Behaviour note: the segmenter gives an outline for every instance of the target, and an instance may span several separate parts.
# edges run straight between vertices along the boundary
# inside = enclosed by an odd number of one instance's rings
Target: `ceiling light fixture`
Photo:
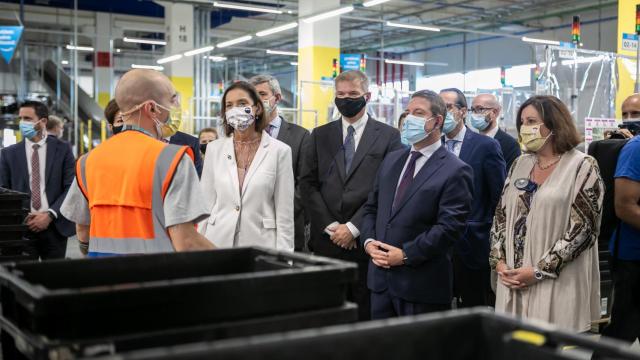
[[[216,47],[211,45],[201,48],[192,50],[185,52],[184,53],[185,56],[191,56],[207,52],[211,51]]]
[[[163,40],[156,40],[148,39],[134,38],[124,37],[123,40],[124,42],[131,43],[149,44],[154,45],[167,45],[167,42]]]
[[[395,60],[385,59],[385,63],[392,64],[406,65],[423,67],[426,65],[425,64],[421,62],[415,62],[407,61]]]
[[[363,3],[362,5],[365,7],[370,7],[378,5],[391,1],[392,0],[371,0],[373,1],[368,1]]]
[[[94,51],[94,48],[92,47],[80,46],[66,45],[66,48],[69,50],[86,51]]]
[[[291,62],[289,63],[293,66],[298,66],[298,62]]]
[[[132,63],[131,68],[138,69],[147,69],[160,71],[164,70],[164,66],[144,65],[133,64]]]
[[[388,21],[386,23],[387,26],[394,27],[411,29],[418,30],[426,31],[439,32],[442,30],[440,29],[435,27],[431,27],[416,25],[408,24],[396,23]]]
[[[227,57],[221,56],[207,56],[206,58],[210,60],[215,62],[219,62],[227,60]]]
[[[67,60],[62,60],[61,63],[63,65],[68,65],[69,63],[69,61]]]
[[[277,9],[252,6],[245,5],[232,3],[226,3],[214,1],[213,5],[214,7],[241,10],[256,12],[268,13],[277,14],[281,14],[284,12]]]
[[[237,38],[217,44],[218,49],[219,48],[222,48],[234,45],[240,43],[248,41],[252,39],[252,36],[248,35]]]
[[[180,59],[184,56],[181,54],[175,54],[177,55],[173,55],[166,57],[162,58],[156,61],[156,63],[161,64],[162,64],[175,61]]]
[[[304,19],[302,20],[306,23],[313,23],[322,20],[348,13],[354,10],[354,6],[348,6],[334,10],[322,13]]]
[[[266,50],[266,53],[269,54],[277,55],[294,56],[298,56],[298,52],[283,51],[277,50]]]
[[[520,39],[524,42],[542,44],[559,46],[560,44],[560,42],[558,41],[542,39],[531,38],[527,37],[523,37]]]
[[[273,34],[291,29],[292,29],[298,26],[298,22],[295,22],[291,23],[275,27],[267,30],[261,31],[255,34],[259,37],[267,36]]]

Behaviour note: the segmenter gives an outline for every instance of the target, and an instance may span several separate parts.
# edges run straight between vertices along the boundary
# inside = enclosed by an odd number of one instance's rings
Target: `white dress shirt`
[[[485,135],[491,137],[491,138],[495,138],[496,135],[499,130],[499,127],[496,125],[493,129],[489,130]]]
[[[353,126],[355,131],[354,132],[354,149],[357,151],[358,146],[363,134],[366,124],[369,119],[368,115],[365,111],[364,115],[353,123],[350,123],[342,117],[342,127],[343,145],[348,133],[348,127]],[[350,221],[345,224],[348,227],[354,239],[360,235],[359,229],[353,225]],[[337,221],[330,224],[325,228],[325,232],[330,235],[332,235],[334,230],[330,230],[339,224]]]
[[[455,140],[457,141],[454,146],[453,153],[458,157],[459,157],[464,138],[467,130],[466,126],[463,126],[456,136],[454,138],[450,139],[449,137],[445,136],[445,146],[447,141],[451,140]]]
[[[49,205],[45,190],[45,185],[46,181],[45,178],[46,162],[47,146],[46,142],[47,138],[47,134],[44,130],[42,140],[36,143],[28,139],[25,139],[26,156],[29,179],[29,185],[31,188],[32,172],[32,166],[31,161],[34,150],[32,145],[37,144],[40,146],[38,150],[39,161],[41,206],[41,208],[36,210],[31,205],[31,212],[40,211],[38,212],[49,211]],[[57,214],[52,210],[51,211],[57,218]]]
[[[354,149],[357,151],[358,146],[363,134],[366,124],[369,119],[368,115],[365,111],[364,115],[353,123],[350,123],[343,118],[342,119],[342,130],[343,130],[342,134],[343,138],[342,140],[343,144],[348,134],[348,127],[353,126],[355,131],[354,134],[354,145],[355,145]]]
[[[414,172],[413,177],[415,177],[429,159],[442,145],[441,141],[436,141],[436,142],[423,148],[418,150],[413,146],[411,148],[411,152],[415,151],[419,151],[423,156],[416,159],[415,168]],[[411,153],[407,159],[405,163],[402,171],[398,180],[396,187],[396,193],[399,186],[411,159]],[[368,243],[374,240],[370,238],[366,240],[364,244],[365,248]],[[395,194],[394,196],[394,202],[395,200]]]

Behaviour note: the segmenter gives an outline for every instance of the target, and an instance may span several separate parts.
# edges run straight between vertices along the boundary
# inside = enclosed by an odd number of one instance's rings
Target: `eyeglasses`
[[[487,112],[491,110],[493,110],[493,108],[479,107],[473,107],[470,109],[472,113],[479,114]]]
[[[454,110],[458,110],[462,108],[457,105],[458,104],[448,103],[450,104],[446,104],[446,109],[449,111]]]

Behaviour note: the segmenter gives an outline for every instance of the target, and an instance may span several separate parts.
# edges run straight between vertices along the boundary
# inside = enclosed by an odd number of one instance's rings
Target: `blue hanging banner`
[[[9,64],[14,54],[20,39],[21,35],[23,31],[23,26],[0,26],[0,52],[5,61]]]
[[[340,54],[340,71],[355,70],[360,70],[360,54]]]

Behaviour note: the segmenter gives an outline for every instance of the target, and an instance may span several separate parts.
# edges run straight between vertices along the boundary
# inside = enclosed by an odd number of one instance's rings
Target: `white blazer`
[[[245,177],[241,196],[239,190],[239,182],[233,140],[232,136],[208,143],[200,185],[205,199],[206,208],[210,210],[210,217],[199,224],[198,230],[217,247],[224,248],[247,246],[259,246],[281,250],[294,251],[294,180],[291,151],[289,146],[271,137],[263,130],[261,142]]]

